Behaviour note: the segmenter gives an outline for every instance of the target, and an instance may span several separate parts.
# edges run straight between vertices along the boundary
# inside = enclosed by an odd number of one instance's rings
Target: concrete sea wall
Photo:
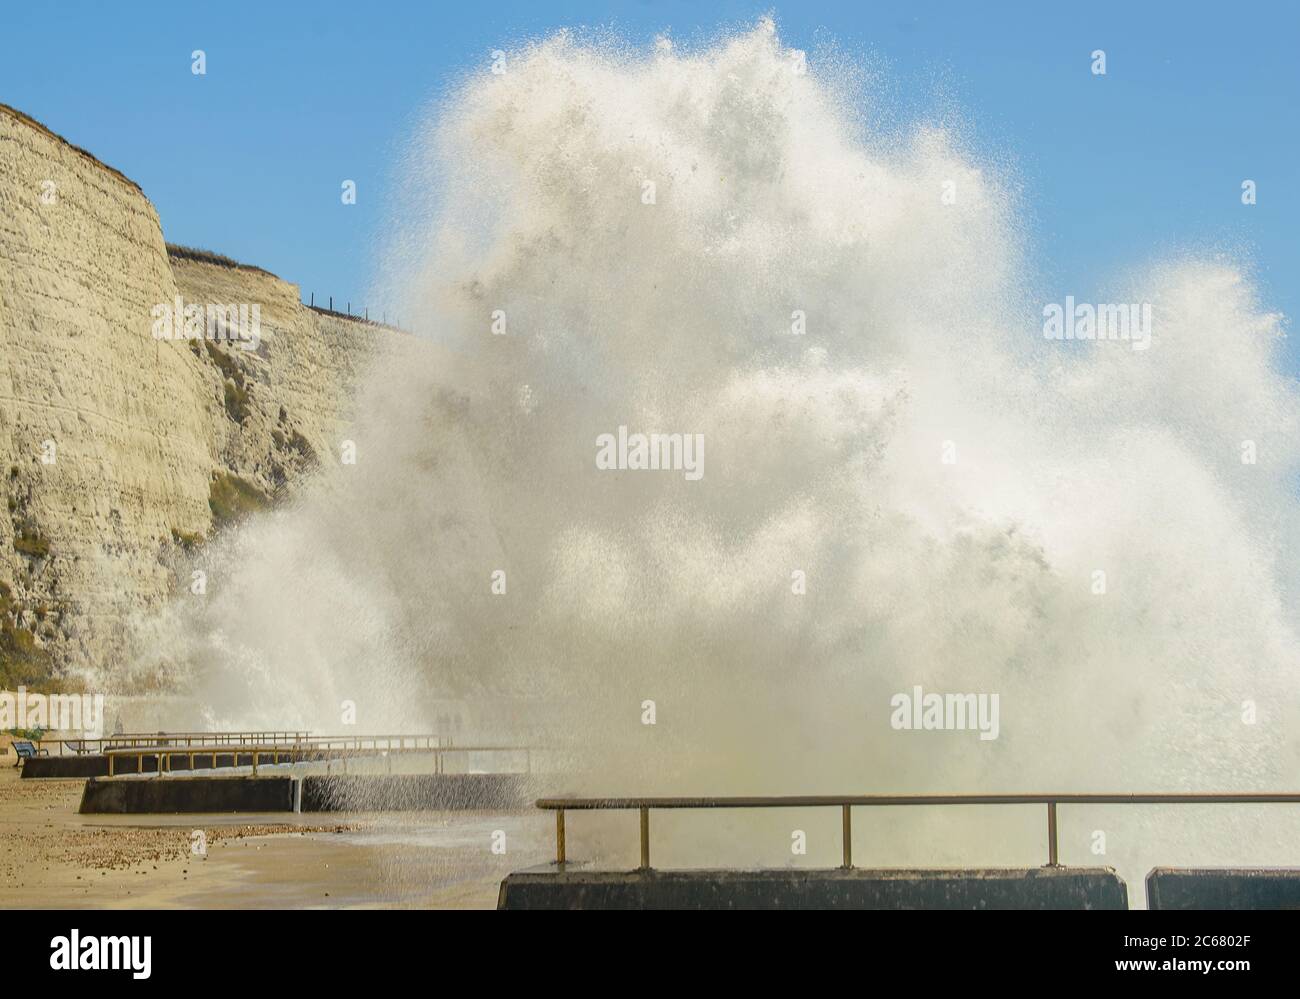
[[[303,778],[301,811],[390,811],[524,808],[530,803],[524,774],[405,774],[401,775],[352,775],[310,776]]]
[[[438,810],[509,810],[525,807],[525,776],[512,774],[410,774],[406,775],[257,775],[190,776],[180,777],[93,777],[87,780],[79,811],[84,814],[175,814],[209,812],[358,812]]]
[[[1023,869],[965,870],[874,870],[864,869],[735,871],[731,870],[647,871],[620,872],[542,869],[511,874],[500,885],[499,909],[1127,909],[1127,885],[1109,868],[1040,867]]]
[[[1149,873],[1146,880],[1148,909],[1185,910],[1300,909],[1300,869],[1223,868],[1219,869],[1186,869],[1157,867]]]
[[[294,809],[295,780],[288,776],[211,776],[175,780],[140,778],[92,778],[87,781],[79,811],[84,814],[154,814],[287,812]]]

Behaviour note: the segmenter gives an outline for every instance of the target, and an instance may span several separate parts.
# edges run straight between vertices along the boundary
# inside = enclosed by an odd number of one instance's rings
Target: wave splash
[[[876,130],[871,96],[788,49],[769,22],[688,53],[661,39],[649,53],[563,34],[506,54],[502,72],[472,75],[432,112],[404,164],[408,179],[383,270],[421,336],[377,369],[356,430],[358,465],[332,468],[297,506],[246,527],[209,555],[220,583],[201,607],[175,607],[147,633],[218,723],[339,729],[340,702],[356,702],[359,730],[424,730],[442,721],[578,749],[568,789],[616,793],[805,793],[853,791],[1283,789],[1297,772],[1295,683],[1300,396],[1276,365],[1283,319],[1262,309],[1240,267],[1215,259],[1179,258],[1131,275],[1115,300],[1151,304],[1149,348],[1045,338],[1015,178],[976,158],[944,127]],[[891,697],[915,690],[999,695],[999,734],[893,727]],[[598,439],[621,431],[701,436],[704,474],[598,465]],[[1286,823],[1173,818],[1166,842],[1227,857],[1247,823],[1257,859],[1295,834]],[[1087,830],[1063,817],[1064,854],[1084,855]],[[881,819],[881,842],[908,856],[902,820]],[[928,840],[926,858],[961,859],[963,848]],[[1111,827],[1141,831],[1150,818],[1121,817]]]

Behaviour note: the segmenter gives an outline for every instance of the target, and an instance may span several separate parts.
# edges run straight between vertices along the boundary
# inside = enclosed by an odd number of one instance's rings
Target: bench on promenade
[[[48,757],[49,753],[47,749],[38,749],[33,742],[26,740],[14,740],[12,744],[15,752],[18,758],[14,765],[16,767],[20,766],[25,760],[32,759],[39,755]]]

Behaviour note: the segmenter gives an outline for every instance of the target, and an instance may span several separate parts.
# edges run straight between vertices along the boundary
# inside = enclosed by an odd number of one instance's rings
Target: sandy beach
[[[481,812],[342,815],[333,816],[267,815],[86,816],[77,813],[83,780],[23,780],[8,766],[0,774],[0,908],[269,908],[399,907],[492,908],[496,903],[499,881],[507,872],[547,861],[551,847],[546,817],[526,812],[495,814]],[[491,852],[495,831],[505,832],[506,854]],[[207,854],[192,852],[201,830]]]

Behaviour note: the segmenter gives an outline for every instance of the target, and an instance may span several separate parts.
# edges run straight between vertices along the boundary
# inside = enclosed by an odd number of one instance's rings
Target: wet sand
[[[0,908],[231,908],[388,907],[489,908],[495,906],[500,880],[506,873],[545,862],[551,857],[551,823],[539,813],[435,812],[402,814],[118,816],[78,815],[83,780],[20,780],[12,767],[0,771]],[[205,856],[192,851],[199,830],[206,843]]]

